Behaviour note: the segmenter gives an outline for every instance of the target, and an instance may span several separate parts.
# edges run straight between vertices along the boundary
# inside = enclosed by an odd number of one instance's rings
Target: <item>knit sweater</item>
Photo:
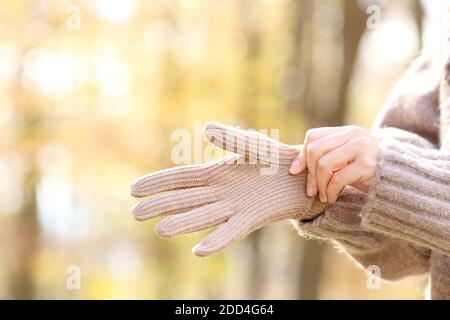
[[[382,278],[386,280],[395,280],[412,275],[430,273],[432,299],[450,299],[450,103],[446,91],[449,84],[448,80],[441,81],[435,77],[430,67],[430,59],[422,56],[409,70],[395,87],[378,117],[373,128],[373,134],[380,139],[380,147],[375,178],[368,194],[363,193],[351,187],[346,187],[337,202],[326,210],[323,214],[312,220],[294,221],[294,225],[304,235],[333,242],[339,246],[359,265],[366,268],[374,264],[380,268]]]

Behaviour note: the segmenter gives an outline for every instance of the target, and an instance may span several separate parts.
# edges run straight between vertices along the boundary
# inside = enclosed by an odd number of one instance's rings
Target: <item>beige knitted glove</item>
[[[323,211],[326,205],[305,195],[305,173],[295,177],[288,173],[289,166],[298,153],[298,149],[275,141],[260,133],[241,130],[216,123],[208,123],[205,127],[204,134],[211,142],[235,154],[204,164],[183,166],[160,171],[137,179],[131,186],[131,194],[136,197],[148,196],[167,191],[172,191],[138,203],[133,209],[133,216],[140,221],[167,215],[175,215],[161,221],[156,227],[156,232],[163,237],[170,237],[190,233],[221,225],[193,249],[194,255],[207,256],[225,249],[264,225],[276,221],[289,218],[306,219],[315,217]]]

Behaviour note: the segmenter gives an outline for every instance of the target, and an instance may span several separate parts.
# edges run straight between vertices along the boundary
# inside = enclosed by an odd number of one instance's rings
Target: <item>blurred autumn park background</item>
[[[168,240],[158,238],[153,231],[154,222],[138,223],[131,216],[130,209],[135,201],[129,195],[129,183],[133,178],[148,172],[171,166],[170,153],[175,143],[170,139],[172,131],[179,128],[194,130],[194,123],[215,120],[243,127],[280,129],[281,140],[288,143],[300,143],[307,128],[351,123],[369,127],[392,85],[431,36],[430,27],[435,16],[434,1],[390,0],[381,1],[331,0],[97,0],[93,1],[39,0],[0,0],[0,298],[150,298],[272,298],[276,299],[421,298],[426,281],[421,278],[409,279],[393,284],[382,284],[380,289],[368,289],[366,274],[329,245],[299,238],[287,221],[267,227],[225,253],[204,259],[194,257],[189,249],[203,237],[204,233]],[[81,288],[73,291],[65,285],[71,266],[80,266]]]

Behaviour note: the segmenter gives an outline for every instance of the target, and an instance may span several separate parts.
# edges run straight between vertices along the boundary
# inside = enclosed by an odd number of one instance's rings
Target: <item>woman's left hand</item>
[[[350,185],[364,192],[368,192],[371,183],[374,178],[376,169],[379,141],[366,130],[360,127],[354,126],[344,126],[342,127],[327,127],[311,129],[306,134],[303,146],[302,151],[293,162],[290,169],[290,173],[296,175],[308,168],[307,189],[307,195],[313,197],[319,192],[319,197],[321,202],[335,203],[341,191],[346,185]]]

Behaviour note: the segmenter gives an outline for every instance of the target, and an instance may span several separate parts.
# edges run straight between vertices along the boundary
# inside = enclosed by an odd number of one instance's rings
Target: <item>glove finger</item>
[[[218,200],[218,194],[208,187],[198,187],[196,188],[190,188],[172,192],[150,199],[142,201],[133,207],[132,212],[136,220],[143,221],[160,216],[174,214],[186,211],[205,204],[214,202]]]
[[[214,122],[208,122],[204,128],[204,136],[212,143],[225,150],[236,153],[244,157],[246,161],[250,162],[252,164],[259,164],[270,165],[277,161],[292,161],[299,152],[297,149],[281,143],[261,133],[254,131],[248,131]]]
[[[194,255],[199,256],[208,256],[219,252],[228,248],[244,238],[253,231],[257,229],[254,226],[252,219],[249,219],[249,212],[245,211],[240,211],[231,217],[228,222],[220,226],[208,236],[200,243],[193,248]]]
[[[217,202],[197,208],[185,213],[164,219],[156,225],[156,231],[160,236],[167,237],[171,237],[207,229],[215,226],[227,220],[232,215],[234,211],[222,202]]]
[[[146,175],[138,178],[133,181],[130,187],[132,196],[141,197],[152,195],[158,193],[182,188],[197,187],[206,185],[211,177],[215,176],[215,171],[221,167],[225,162],[223,158],[203,164],[195,165],[190,165],[177,167],[163,170]]]

